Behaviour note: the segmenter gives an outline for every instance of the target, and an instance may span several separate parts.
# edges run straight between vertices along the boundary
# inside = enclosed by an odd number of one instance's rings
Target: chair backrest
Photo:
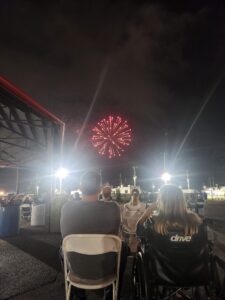
[[[201,225],[198,234],[191,236],[185,236],[178,232],[174,231],[165,236],[159,234],[152,230],[149,235],[148,247],[150,262],[150,267],[153,271],[156,281],[160,284],[175,286],[197,286],[206,285],[209,281],[209,254],[207,237],[204,229],[204,225]]]
[[[101,279],[108,276],[117,275],[119,270],[120,259],[121,249],[121,239],[117,236],[113,235],[97,234],[74,234],[66,236],[63,240],[63,250],[65,259],[67,260],[70,271],[77,276],[83,279],[92,280],[96,280]]]

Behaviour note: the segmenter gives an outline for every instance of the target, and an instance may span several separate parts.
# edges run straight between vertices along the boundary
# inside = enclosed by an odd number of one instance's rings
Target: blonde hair
[[[187,210],[186,204],[183,193],[181,189],[174,185],[164,185],[160,190],[158,201],[158,210],[157,214],[153,217],[154,223],[154,227],[155,231],[162,235],[166,235],[172,229],[177,229],[183,231],[185,235],[195,235],[198,231],[198,227],[202,220],[196,214],[192,212]]]

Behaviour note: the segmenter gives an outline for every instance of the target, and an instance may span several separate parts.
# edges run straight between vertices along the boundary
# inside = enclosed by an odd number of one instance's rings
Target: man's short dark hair
[[[90,171],[86,173],[82,176],[81,183],[81,189],[83,194],[86,195],[93,195],[99,192],[100,190],[100,183],[101,179],[99,174],[98,173],[93,171]]]

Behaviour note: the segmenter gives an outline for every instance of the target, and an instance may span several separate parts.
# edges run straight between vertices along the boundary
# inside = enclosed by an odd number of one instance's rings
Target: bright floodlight
[[[56,177],[60,179],[63,179],[68,176],[69,172],[68,170],[64,168],[61,168],[57,170],[55,174]]]
[[[163,173],[161,177],[164,182],[167,183],[169,180],[170,182],[171,176],[169,173],[165,172],[166,173]]]

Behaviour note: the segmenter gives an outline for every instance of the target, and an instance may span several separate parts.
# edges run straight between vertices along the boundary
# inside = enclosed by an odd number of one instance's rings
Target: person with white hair
[[[105,183],[107,184],[103,185],[102,190],[102,192],[100,196],[100,200],[103,201],[111,201],[113,200],[111,194],[111,185],[109,183]]]
[[[131,201],[125,204],[122,208],[122,236],[123,240],[127,243],[132,253],[135,253],[138,245],[139,243],[139,239],[137,239],[136,232],[137,228],[137,224],[139,220],[145,213],[147,209],[153,211],[154,207],[154,205],[152,205],[148,208],[146,203],[141,202],[139,198],[139,191],[136,187],[132,190],[131,197]]]

